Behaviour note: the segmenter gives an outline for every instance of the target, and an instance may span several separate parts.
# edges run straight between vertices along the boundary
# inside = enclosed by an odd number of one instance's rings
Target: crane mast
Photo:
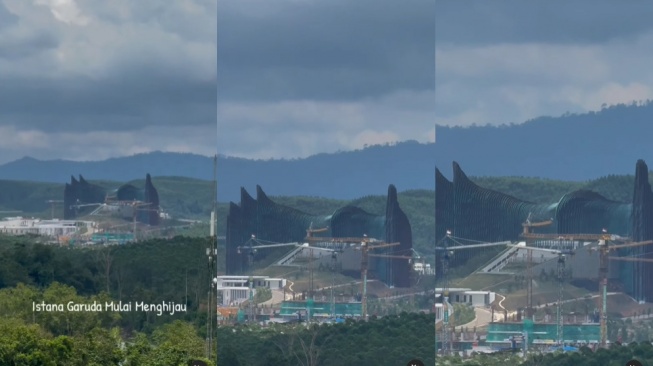
[[[448,242],[451,236],[451,232],[447,230],[447,235],[443,241],[444,247],[443,245],[442,268],[442,302],[443,318],[441,330],[442,334],[441,337],[442,351],[442,355],[446,356],[450,354],[452,343],[449,325],[449,285],[448,281],[449,257]]]
[[[565,256],[559,253],[558,262],[557,270],[558,269],[559,292],[558,296],[556,320],[557,332],[557,341],[559,346],[562,346],[564,342],[563,333],[563,320],[561,312],[562,312],[563,287],[564,285],[565,263]]]
[[[611,245],[610,242],[615,241],[625,241],[629,239],[611,235],[604,228],[602,234],[536,234],[528,232],[526,224],[524,227],[524,232],[521,237],[532,240],[543,239],[554,240],[552,239],[575,241],[581,240],[598,241],[599,263],[599,269],[598,278],[601,292],[600,297],[601,301],[600,312],[600,347],[607,347],[607,293],[609,269],[609,260],[618,260],[638,262],[645,262],[644,259],[625,257],[613,257],[609,256],[610,251],[618,249],[637,247],[645,245],[653,244],[653,241],[633,242],[628,242],[624,244]],[[562,341],[562,315],[558,314],[558,342]],[[532,308],[532,296],[531,289],[529,286],[529,308]],[[564,267],[564,262],[559,262],[559,270]],[[559,297],[561,297],[562,289],[562,283],[561,281]],[[560,312],[561,302],[559,298],[558,312]],[[532,282],[532,277],[529,276],[529,282]],[[558,253],[563,254],[563,252]]]

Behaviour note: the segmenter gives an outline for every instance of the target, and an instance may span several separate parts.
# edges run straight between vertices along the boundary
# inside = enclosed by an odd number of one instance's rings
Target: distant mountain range
[[[80,162],[64,160],[50,160],[44,161],[26,157],[0,166],[0,179],[20,180],[61,183],[69,182],[71,175],[77,176],[81,174],[86,178],[94,180],[126,181],[144,178],[147,172],[154,176],[180,176],[205,180],[213,180],[213,158],[193,154],[154,152],[144,154],[139,154],[127,157],[113,158],[101,161]]]
[[[436,143],[425,144],[409,141],[395,144],[371,146],[361,150],[315,155],[304,159],[282,160],[253,160],[220,156],[218,160],[218,200],[223,201],[238,201],[241,185],[254,194],[257,183],[271,196],[316,196],[340,199],[354,199],[362,196],[385,194],[389,184],[395,184],[399,191],[414,189],[433,189],[435,165],[449,177],[452,161],[457,161],[469,176],[525,176],[574,181],[584,181],[612,174],[633,174],[637,159],[643,159],[653,163],[653,103],[643,105],[617,105],[595,112],[580,115],[570,114],[559,117],[541,117],[518,125],[459,127],[436,127]],[[0,166],[0,179],[66,183],[71,175],[82,174],[86,179],[122,181],[141,179],[148,173],[154,176],[180,176],[212,181],[214,158],[190,154],[155,152],[95,162],[77,162],[60,160],[42,161],[26,157]]]

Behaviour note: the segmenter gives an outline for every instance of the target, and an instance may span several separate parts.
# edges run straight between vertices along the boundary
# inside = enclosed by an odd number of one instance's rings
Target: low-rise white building
[[[462,303],[474,306],[489,306],[495,299],[495,293],[488,291],[465,291],[458,293],[452,293],[450,297],[452,303]]]
[[[286,279],[276,278],[271,278],[267,276],[218,276],[217,279],[216,286],[218,293],[222,295],[222,306],[236,306],[249,298],[249,281],[251,281],[252,287],[252,295],[253,297],[256,293],[257,288],[267,288],[271,290],[282,290],[286,285]]]
[[[433,269],[429,263],[416,262],[413,266],[414,271],[415,271],[423,275],[434,275],[435,273],[434,269]]]
[[[29,234],[52,237],[67,236],[77,233],[83,227],[93,227],[96,223],[88,221],[64,220],[52,219],[54,220],[44,220],[31,218],[15,217],[11,217],[0,221],[0,233],[11,235],[25,235]]]
[[[449,302],[452,304],[458,303],[465,304],[473,306],[488,306],[495,301],[496,293],[489,291],[473,291],[468,288],[449,288]],[[436,288],[436,296],[440,296],[442,293],[442,288]]]

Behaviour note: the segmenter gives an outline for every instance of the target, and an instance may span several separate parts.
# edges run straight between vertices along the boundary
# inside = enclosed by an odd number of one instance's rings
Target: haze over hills
[[[154,176],[180,176],[205,180],[212,180],[213,172],[213,158],[194,154],[153,152],[126,157],[112,158],[101,161],[86,161],[82,162],[66,160],[38,160],[30,157],[26,157],[0,166],[0,179],[61,183],[69,182],[71,175],[76,176],[80,174],[89,179],[94,180],[125,181],[144,178],[147,172]]]
[[[452,160],[459,162],[462,168],[471,175],[480,176],[534,176],[546,178],[579,181],[592,179],[611,174],[634,174],[637,159],[653,160],[653,151],[650,146],[650,138],[653,134],[653,103],[618,105],[609,107],[597,112],[576,115],[568,114],[558,117],[541,117],[521,124],[497,127],[448,128],[439,126],[436,130],[436,141],[435,156],[445,175],[450,172],[450,164]]]
[[[456,160],[470,176],[524,176],[573,181],[584,181],[612,174],[633,174],[637,159],[653,160],[653,153],[648,142],[653,133],[653,103],[641,105],[617,105],[595,112],[578,115],[569,114],[559,117],[541,117],[518,125],[459,127],[436,127],[436,144],[421,144],[414,141],[403,142],[392,145],[376,145],[361,150],[316,155],[303,159],[283,160],[279,159],[257,160],[220,156],[218,160],[218,200],[223,201],[238,201],[241,185],[254,195],[257,183],[272,196],[316,196],[340,199],[353,199],[364,196],[385,194],[389,184],[394,184],[399,191],[414,189],[434,189],[434,166],[438,166],[446,176],[450,176],[451,162]],[[69,181],[70,175],[82,174],[86,179],[124,181],[143,178],[146,172],[156,176],[181,176],[212,181],[213,169],[213,157],[188,154],[155,152],[95,162],[79,162],[59,160],[45,161],[25,158],[0,166],[0,179],[22,180],[63,183]]]

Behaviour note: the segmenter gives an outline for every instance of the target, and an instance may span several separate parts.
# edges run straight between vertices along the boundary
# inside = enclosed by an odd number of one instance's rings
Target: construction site
[[[457,245],[462,239],[449,234],[436,250],[449,252],[443,256],[442,273],[437,294],[442,296],[443,312],[439,317],[440,351],[444,354],[456,350],[470,349],[479,343],[498,349],[530,346],[534,349],[546,350],[552,346],[557,347],[574,345],[607,346],[610,342],[607,329],[609,312],[618,313],[625,310],[629,314],[636,309],[650,309],[644,302],[638,302],[624,294],[618,280],[618,266],[609,266],[609,262],[627,261],[640,262],[636,259],[616,256],[616,251],[628,248],[635,248],[651,245],[653,241],[633,242],[629,239],[607,233],[599,234],[541,234],[533,232],[534,228],[552,225],[551,221],[535,223],[524,223],[523,241],[517,243],[505,242]],[[508,278],[492,286],[504,294],[508,291],[505,282],[513,282],[515,278],[524,284],[525,294],[518,292],[504,295],[498,294],[492,304],[478,309],[477,313],[489,313],[484,322],[474,322],[474,336],[462,335],[464,326],[457,327],[449,319],[452,315],[452,295],[461,290],[448,288],[447,276],[449,258],[459,252],[489,247],[507,247],[502,252],[472,275],[476,279],[483,277],[494,277],[498,280]],[[600,288],[598,292],[580,290],[571,285],[577,292],[565,290],[565,284],[578,279],[586,279],[593,272]],[[619,305],[608,309],[608,296],[615,297]]]
[[[275,257],[273,262],[262,268],[252,271],[250,275],[236,275],[218,276],[218,309],[223,322],[294,322],[298,321],[337,322],[345,318],[368,319],[369,315],[378,315],[380,308],[371,309],[368,305],[371,297],[377,305],[380,298],[389,302],[414,295],[415,287],[398,288],[384,283],[378,279],[380,270],[393,271],[393,268],[379,268],[378,263],[369,259],[400,259],[409,270],[411,284],[415,285],[424,277],[434,277],[429,264],[412,248],[408,255],[387,254],[377,253],[381,249],[397,247],[399,243],[388,243],[364,235],[360,237],[328,237],[315,235],[326,232],[326,228],[314,229],[308,227],[303,242],[275,243],[259,239],[254,234],[244,245],[237,247],[238,253],[248,260],[250,268],[254,265],[255,257],[265,251],[276,251],[282,254]],[[270,298],[260,303],[255,302],[256,293],[262,289],[270,289]]]
[[[79,178],[71,177],[71,182],[65,184],[63,199],[50,199],[45,201],[50,207],[50,220],[40,220],[49,225],[56,223],[64,224],[77,223],[75,230],[58,230],[56,235],[49,234],[50,230],[33,228],[28,231],[43,236],[52,236],[51,242],[66,245],[122,244],[161,237],[172,237],[202,221],[175,217],[161,206],[158,192],[147,173],[142,189],[130,184],[108,184],[109,188],[91,183],[80,175]],[[5,233],[15,231],[24,234],[27,230],[18,225],[14,225],[15,229],[7,227]],[[78,223],[89,223],[82,225]]]
[[[406,216],[399,206],[395,186],[389,185],[385,215],[375,215],[353,206],[345,206],[328,215],[314,215],[275,203],[258,186],[255,200],[242,188],[240,204],[231,202],[227,218],[226,247],[226,277],[240,276],[239,282],[218,289],[218,295],[234,290],[229,301],[219,300],[219,312],[232,317],[221,316],[223,321],[271,321],[278,322],[301,321],[340,321],[344,318],[367,319],[371,316],[381,316],[402,311],[432,311],[434,270],[424,257],[413,248],[411,228]],[[273,289],[269,300],[256,304],[257,286],[256,276],[266,276],[287,281],[283,289]],[[237,291],[245,288],[249,291]]]
[[[653,230],[647,229],[653,221],[653,197],[645,163],[638,161],[632,202],[611,201],[594,192],[584,190],[567,193],[558,202],[533,203],[483,188],[471,182],[455,162],[453,180],[449,181],[436,168],[435,211],[435,266],[413,249],[410,223],[398,204],[395,187],[389,187],[385,215],[374,215],[352,206],[346,206],[328,215],[314,215],[272,202],[258,186],[256,200],[243,189],[240,204],[230,203],[226,236],[226,276],[217,277],[219,322],[227,323],[246,322],[264,325],[270,322],[340,322],[344,317],[365,321],[373,317],[406,311],[431,312],[435,314],[435,354],[448,355],[464,352],[530,352],[577,351],[582,345],[597,349],[632,338],[632,330],[620,325],[629,321],[649,318],[653,309],[653,283],[645,281],[653,271]],[[269,290],[269,296],[256,298]]]
[[[605,347],[612,343],[625,341],[614,324],[618,320],[650,317],[651,308],[650,286],[645,280],[650,270],[653,240],[642,230],[650,221],[649,207],[650,187],[643,172],[648,170],[641,160],[638,164],[634,199],[632,204],[609,201],[590,191],[571,192],[555,204],[531,204],[498,192],[486,190],[470,182],[455,162],[453,183],[436,171],[436,218],[441,237],[436,248],[437,257],[438,299],[436,318],[436,351],[442,356],[464,351],[493,352],[499,351],[546,352],[558,350],[573,351],[585,345],[595,349]],[[475,308],[476,318],[473,323],[461,324],[456,321],[453,296],[460,291],[460,287],[488,290],[497,294],[491,304]],[[452,270],[473,266],[473,259],[483,256],[490,259],[463,277],[453,275]],[[648,188],[648,195],[637,192]]]

